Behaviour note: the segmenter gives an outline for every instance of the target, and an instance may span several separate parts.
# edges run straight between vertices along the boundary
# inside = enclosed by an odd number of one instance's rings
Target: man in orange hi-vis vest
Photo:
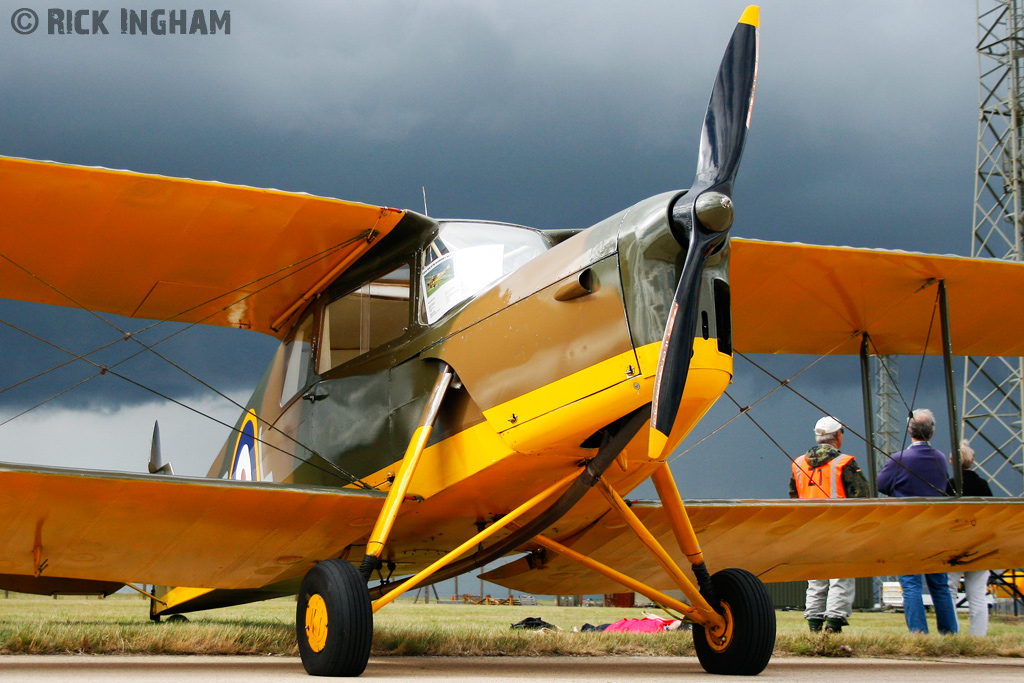
[[[844,435],[842,424],[832,416],[825,416],[818,420],[814,429],[816,446],[793,461],[789,497],[805,499],[869,497],[869,485],[854,458],[841,452]],[[848,622],[855,596],[855,578],[808,581],[805,615],[812,633],[823,630],[827,633],[839,633]]]

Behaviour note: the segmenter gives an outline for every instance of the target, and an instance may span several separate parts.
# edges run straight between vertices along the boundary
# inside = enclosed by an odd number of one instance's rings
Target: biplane
[[[942,280],[949,291],[955,349],[962,354],[1024,355],[1024,339],[984,324],[1007,313],[980,292],[991,286],[1024,292],[1024,266],[913,254],[730,240],[733,188],[752,112],[758,58],[758,8],[744,11],[727,47],[704,119],[695,179],[688,189],[653,196],[587,229],[548,231],[473,220],[439,220],[416,213],[307,195],[9,158],[0,159],[4,212],[0,297],[147,319],[242,328],[275,337],[281,344],[205,479],[171,475],[155,441],[149,475],[0,464],[0,586],[29,593],[110,592],[128,583],[152,584],[151,618],[297,594],[296,632],[303,665],[311,675],[358,676],[368,664],[374,613],[411,589],[468,571],[515,552],[524,556],[488,574],[491,580],[539,593],[636,591],[691,621],[698,659],[709,673],[758,674],[769,662],[776,636],[773,604],[761,581],[1017,566],[1024,557],[1024,509],[1015,501],[738,501],[695,504],[682,501],[666,460],[732,381],[734,352],[856,353],[858,335],[869,332],[881,353],[921,352],[919,292]],[[651,478],[661,504],[629,505],[622,496]],[[809,300],[835,313],[826,324],[808,313]],[[843,540],[827,546],[816,541],[823,533]],[[126,342],[157,350],[125,333]]]

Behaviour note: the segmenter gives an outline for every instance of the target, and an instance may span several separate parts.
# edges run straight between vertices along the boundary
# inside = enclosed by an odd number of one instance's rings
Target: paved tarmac
[[[480,683],[492,683],[497,679],[612,683],[642,681],[710,680],[695,658],[649,657],[443,657],[392,657],[372,659],[360,681],[414,681],[426,679]],[[315,680],[305,675],[298,658],[217,656],[62,656],[0,655],[0,681],[72,681],[79,683],[115,681],[213,683],[250,683],[268,680]],[[1024,681],[1024,660],[1004,659],[940,660],[920,661],[869,659],[775,658],[756,681],[861,681],[898,680],[902,682],[968,680],[972,682]]]

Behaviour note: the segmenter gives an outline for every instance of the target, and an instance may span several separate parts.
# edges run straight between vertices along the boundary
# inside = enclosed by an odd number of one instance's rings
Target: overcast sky
[[[81,8],[108,10],[107,35],[47,35],[46,4],[20,0],[0,3],[0,154],[297,191],[422,211],[425,186],[431,215],[502,220],[543,228],[586,227],[654,193],[690,186],[694,171],[701,120],[719,60],[744,4],[706,1],[349,1],[310,3],[258,2],[188,5],[190,10],[231,10],[230,35],[120,35],[119,4],[93,1]],[[978,108],[975,4],[969,1],[763,2],[761,13],[761,56],[752,126],[735,194],[734,236],[962,254],[969,252]],[[0,428],[2,460],[137,470],[145,468],[153,419],[161,419],[165,453],[183,473],[202,474],[227,434],[222,427],[105,375]],[[744,419],[675,462],[683,494],[692,497],[785,496],[790,461]],[[268,360],[274,341],[238,331],[193,329],[166,346],[168,355],[240,401],[250,392]],[[0,301],[0,318],[83,352],[120,334],[84,313]],[[857,360],[829,360],[807,375],[804,386],[829,410],[852,424],[862,425]],[[753,411],[785,451],[804,452],[818,410],[780,392]],[[29,378],[67,358],[7,327],[1,330],[0,389]],[[161,390],[231,423],[236,409],[203,393],[192,381],[149,356],[124,367]],[[74,365],[0,394],[0,422],[92,374]],[[751,366],[737,359],[736,400],[749,403],[771,387]],[[22,6],[39,13],[44,26],[30,35],[16,34],[8,17]],[[922,382],[921,401],[944,415],[941,379],[933,368]],[[736,412],[725,398],[700,428],[708,432]],[[813,358],[777,360],[779,371],[794,372]],[[917,360],[909,359],[903,374],[912,393]],[[132,9],[164,7],[159,3],[134,2]]]

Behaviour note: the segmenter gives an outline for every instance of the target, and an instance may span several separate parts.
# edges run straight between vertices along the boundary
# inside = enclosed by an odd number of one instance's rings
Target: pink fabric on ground
[[[624,632],[647,633],[655,633],[664,631],[666,625],[670,624],[674,620],[652,619],[623,619],[610,624],[605,630],[605,632]]]

